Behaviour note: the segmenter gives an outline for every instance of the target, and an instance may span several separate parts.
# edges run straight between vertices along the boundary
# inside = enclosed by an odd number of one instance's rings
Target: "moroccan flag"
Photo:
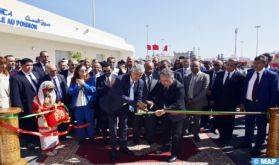
[[[153,44],[152,47],[153,50],[159,50],[159,45],[155,44]]]
[[[151,50],[151,45],[147,45],[147,50]]]
[[[168,51],[168,47],[169,46],[165,45],[163,51]]]

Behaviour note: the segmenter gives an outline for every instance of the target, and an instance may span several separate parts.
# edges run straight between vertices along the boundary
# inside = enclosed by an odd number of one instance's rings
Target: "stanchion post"
[[[268,110],[269,124],[268,140],[267,147],[267,157],[278,158],[279,156],[279,108],[271,108]]]
[[[26,160],[22,159],[21,157],[20,150],[19,135],[17,132],[13,132],[4,128],[0,126],[0,165],[23,165],[27,164]],[[4,110],[0,108],[0,115],[3,116],[14,115],[18,116],[16,115],[22,110],[20,108],[16,108],[12,107],[14,108],[9,108]],[[17,128],[19,127],[18,118],[19,117],[15,117],[13,118],[0,118],[0,122],[6,124],[10,125]]]

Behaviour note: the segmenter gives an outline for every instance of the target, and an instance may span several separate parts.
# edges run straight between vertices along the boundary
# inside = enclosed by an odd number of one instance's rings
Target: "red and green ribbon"
[[[164,110],[165,113],[172,114],[190,115],[222,115],[263,115],[268,114],[265,112],[247,112],[229,111],[210,111],[192,110]],[[141,111],[139,112],[134,114],[137,115],[152,115],[156,113],[153,111]]]

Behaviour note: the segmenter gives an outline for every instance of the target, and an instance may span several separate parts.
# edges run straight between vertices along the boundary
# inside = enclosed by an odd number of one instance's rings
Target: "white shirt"
[[[132,100],[134,100],[134,88],[135,80],[134,82],[130,76],[130,85],[129,98]],[[129,106],[129,110],[132,112],[134,112],[134,107],[133,106]]]
[[[149,85],[148,82],[148,77],[150,81],[151,84],[152,78],[152,74],[149,75],[149,77],[146,73],[145,75],[145,80],[147,87]]]
[[[201,73],[200,71],[196,74],[192,73],[192,74],[189,86],[188,94],[188,98],[193,99],[194,96],[193,95],[194,86],[195,86],[197,78],[197,75]]]
[[[31,75],[32,79],[35,80],[36,83],[38,83],[37,79],[32,72],[29,74],[23,71],[21,72],[23,72],[25,76],[28,80],[35,91],[37,91],[37,89],[36,84],[33,83],[29,75]]]
[[[228,75],[228,71],[225,71],[225,74],[223,80],[223,86],[225,83],[226,79]],[[235,70],[231,72],[230,71],[229,80],[231,78],[235,71]]]
[[[255,71],[250,80],[248,84],[248,87],[246,95],[246,99],[252,101],[253,101],[252,96],[252,95],[254,84],[256,80],[257,76],[257,72]],[[261,79],[261,78],[265,69],[264,67],[260,72],[259,70],[259,84]]]
[[[67,80],[67,87],[69,88],[72,78],[74,74],[74,71],[72,74],[68,69]]]
[[[41,61],[40,64],[41,64],[44,71],[45,71],[45,63],[44,65]]]
[[[4,74],[0,73],[0,87],[1,85],[0,92],[0,108],[9,108],[10,106],[10,99],[9,94],[10,96],[9,91],[10,93],[9,84],[9,75],[7,76]]]
[[[84,106],[88,105],[87,104],[86,96],[85,95],[84,90],[80,89],[78,95],[77,99],[76,104],[77,107]]]

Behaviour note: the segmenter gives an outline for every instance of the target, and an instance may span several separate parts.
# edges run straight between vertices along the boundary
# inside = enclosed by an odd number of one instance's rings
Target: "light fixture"
[[[87,34],[89,31],[89,29],[86,29],[83,33],[83,35]]]

